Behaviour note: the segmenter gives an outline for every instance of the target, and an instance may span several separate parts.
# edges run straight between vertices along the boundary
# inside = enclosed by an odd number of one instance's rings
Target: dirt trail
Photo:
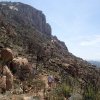
[[[45,83],[45,87],[46,89],[49,88],[48,83],[48,78],[47,80],[48,75],[46,74],[44,75],[40,75],[40,79]]]
[[[42,74],[44,75],[40,75],[39,77],[45,84],[45,90],[46,92],[50,92],[56,85],[55,81],[50,88],[49,84],[48,86],[48,74]],[[41,100],[45,100],[43,99],[44,97],[44,93],[43,95],[44,91],[43,93],[44,90],[43,89],[40,93],[39,91],[39,94],[41,98]]]

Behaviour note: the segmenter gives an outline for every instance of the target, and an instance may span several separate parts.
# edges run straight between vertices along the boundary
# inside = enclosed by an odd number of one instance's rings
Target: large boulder
[[[10,68],[13,73],[14,74],[19,77],[19,78],[24,79],[27,77],[29,77],[29,76],[32,72],[33,69],[31,63],[30,65],[27,58],[17,57],[18,58],[14,58],[11,63],[10,66]]]
[[[0,65],[0,74],[2,75],[0,76],[0,88],[4,90],[11,90],[13,88],[13,75],[10,70],[6,65],[4,66],[3,65]],[[1,84],[1,83],[3,83]],[[3,85],[2,84],[3,84]]]
[[[13,53],[11,49],[9,48],[4,48],[1,52],[1,58],[4,63],[8,62],[12,60],[13,60]]]
[[[6,77],[6,90],[11,90],[13,87],[13,76],[11,72],[7,66],[4,66],[3,69],[3,75],[7,76]]]
[[[0,92],[5,92],[6,88],[6,76],[4,75],[5,76],[0,76]]]
[[[0,81],[0,88],[4,90],[11,90],[13,87],[13,76],[10,70],[7,66],[3,66],[3,68],[0,64],[0,74],[1,72]]]
[[[12,71],[15,71],[15,73],[20,71],[21,69],[25,69],[26,68],[27,70],[27,66],[29,62],[28,62],[27,58],[17,57],[18,58],[14,58],[11,63],[10,68]]]
[[[12,63],[20,66],[23,65],[27,65],[28,63],[28,59],[27,58],[17,57],[18,58],[14,58],[12,62],[14,62]]]
[[[4,67],[0,66],[1,79],[0,79],[0,82],[2,82],[3,85],[1,85],[1,83],[0,83],[0,88],[2,89],[3,88],[5,87],[6,88],[6,90],[11,90],[13,88],[13,75],[10,70],[7,66],[3,66]],[[4,86],[3,86],[4,85]]]

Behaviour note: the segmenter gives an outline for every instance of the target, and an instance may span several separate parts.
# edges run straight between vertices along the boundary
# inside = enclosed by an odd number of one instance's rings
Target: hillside
[[[65,99],[63,97],[67,98],[71,96],[68,95],[74,94],[78,94],[85,98],[85,96],[94,96],[90,98],[94,98],[97,97],[97,93],[99,96],[100,88],[100,83],[99,85],[100,79],[100,71],[95,67],[86,61],[73,55],[68,49],[65,44],[65,43],[57,39],[57,37],[52,35],[52,31],[51,27],[47,22],[45,16],[41,11],[26,4],[25,4],[18,2],[0,2],[0,49],[1,53],[0,66],[2,66],[6,65],[9,70],[11,71],[12,75],[14,78],[14,87],[16,91],[20,88],[24,91],[21,93],[18,92],[19,96],[23,94],[25,94],[25,96],[29,96],[26,94],[31,94],[31,96],[37,96],[41,98],[45,97],[48,99],[39,99],[42,100],[61,100]],[[60,82],[57,81],[55,86],[53,86],[50,90],[48,86],[46,87],[47,83],[48,85],[47,78],[50,74],[57,78]],[[9,52],[9,50],[10,49],[13,53],[10,52],[10,57],[11,59],[10,60],[7,52],[7,56],[5,51]],[[90,90],[94,93],[90,95],[89,95],[87,88],[92,89]],[[17,98],[16,95],[17,94],[15,91],[11,94],[13,95]],[[60,98],[59,94],[60,92],[62,95]],[[9,48],[9,49],[6,50],[5,49],[5,48]],[[23,99],[26,100],[30,100],[28,99]],[[55,94],[54,96],[51,94]],[[61,99],[62,96],[63,99]],[[3,54],[4,51],[4,56]],[[2,68],[1,71],[2,73]],[[93,100],[95,99],[90,99]]]

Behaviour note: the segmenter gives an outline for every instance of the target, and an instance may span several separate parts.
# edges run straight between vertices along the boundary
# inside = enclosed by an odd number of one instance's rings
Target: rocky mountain
[[[71,90],[76,93],[75,90],[83,92],[79,94],[83,96],[87,96],[87,91],[88,86],[91,86],[92,90],[90,90],[94,93],[91,98],[94,98],[100,89],[100,83],[99,85],[100,80],[99,78],[100,72],[98,69],[86,61],[73,55],[73,54],[69,52],[67,47],[66,47],[65,43],[57,39],[57,37],[52,35],[52,31],[51,27],[46,21],[45,15],[41,11],[34,8],[26,4],[25,4],[18,2],[0,2],[0,49],[1,55],[0,64],[1,68],[6,65],[8,69],[10,74],[8,74],[9,76],[13,75],[14,79],[14,83],[15,87],[19,90],[17,87],[22,88],[24,94],[27,93],[31,93],[31,92],[35,93],[35,87],[37,90],[48,91],[45,93],[38,91],[38,94],[43,94],[41,97],[47,96],[47,98],[50,98],[51,96],[48,97],[47,94],[49,95],[53,93],[55,91],[60,88],[64,89],[66,89],[61,86],[67,86],[71,87]],[[48,83],[46,79],[48,75],[50,75],[52,74],[56,77],[55,80],[56,80],[60,80],[60,83],[57,81],[56,82],[55,84],[59,86],[59,88],[55,87],[51,89],[54,89],[49,91],[48,85],[46,88],[48,90],[43,90],[44,85],[44,83],[46,87],[47,83]],[[68,90],[63,90],[66,92],[58,91],[64,95],[60,97],[63,97],[68,98],[67,92],[72,92],[72,91]],[[54,93],[56,95],[53,97],[59,97],[59,94]],[[51,100],[61,100],[63,99],[59,99],[55,98],[56,99],[49,99]],[[1,75],[2,73],[2,68],[1,70]],[[63,85],[65,83],[68,85]],[[44,100],[45,99],[40,99],[40,100]],[[74,88],[78,88],[78,90],[76,89]],[[27,100],[29,99],[25,99],[23,100]],[[20,94],[22,93],[17,92]],[[37,87],[38,84],[38,89]]]
[[[0,14],[4,16],[1,17],[5,16],[5,17],[10,19],[8,20],[12,22],[12,19],[16,24],[27,25],[25,26],[29,25],[27,26],[33,26],[38,30],[43,33],[47,34],[51,34],[51,28],[49,24],[45,22],[47,21],[46,20],[45,15],[41,12],[43,11],[40,11],[28,5],[24,4],[24,5],[21,3],[13,3],[7,2],[9,3],[2,2],[0,6],[0,10],[1,10]]]

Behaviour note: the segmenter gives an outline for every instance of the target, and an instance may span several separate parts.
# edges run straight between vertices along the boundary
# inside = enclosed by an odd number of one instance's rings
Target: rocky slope
[[[17,2],[0,2],[0,52],[2,49],[7,47],[13,50],[13,53],[14,59],[11,61],[6,62],[6,64],[11,71],[13,75],[19,77],[20,80],[24,80],[21,76],[23,75],[24,79],[28,75],[24,76],[26,72],[28,73],[32,71],[32,73],[34,68],[37,68],[34,70],[38,70],[39,71],[34,73],[38,73],[38,72],[42,73],[41,70],[45,71],[48,75],[49,74],[48,70],[53,72],[57,74],[61,79],[61,80],[65,79],[66,80],[69,76],[72,77],[71,81],[77,78],[80,84],[82,84],[83,88],[86,84],[92,83],[92,85],[98,85],[93,87],[95,87],[96,90],[98,86],[99,87],[99,77],[98,77],[100,73],[98,69],[86,61],[85,61],[82,59],[75,56],[69,52],[67,47],[66,47],[65,43],[59,40],[58,40],[56,36],[52,36],[51,27],[46,21],[45,15],[40,11],[28,5]],[[24,59],[23,57],[24,57],[28,59],[29,62],[26,67],[23,59]],[[17,59],[21,59],[22,62],[19,62],[20,60]],[[18,64],[16,67],[16,62],[18,62]],[[1,53],[1,59],[2,57],[2,52]],[[22,57],[22,58],[20,58],[18,57]],[[13,64],[14,62],[14,66]],[[42,65],[42,69],[41,67]]]

